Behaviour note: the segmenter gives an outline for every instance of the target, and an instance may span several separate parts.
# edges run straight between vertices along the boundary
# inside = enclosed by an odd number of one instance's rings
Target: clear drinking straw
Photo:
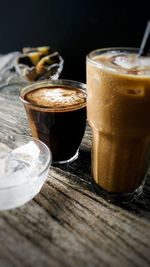
[[[139,56],[147,56],[150,51],[149,52],[150,48],[150,19],[147,23],[147,24],[143,37],[139,51]]]

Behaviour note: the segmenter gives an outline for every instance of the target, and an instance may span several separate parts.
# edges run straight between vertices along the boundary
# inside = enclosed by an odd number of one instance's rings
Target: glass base
[[[111,203],[118,204],[126,204],[134,200],[140,195],[142,194],[143,190],[143,184],[141,185],[133,191],[129,193],[112,193],[108,192],[101,187],[93,180],[92,183],[94,190],[99,195],[106,200]]]
[[[64,160],[60,161],[62,160],[57,161],[53,161],[52,164],[53,165],[65,164],[70,163],[74,161],[78,158],[79,153],[79,149],[78,149],[75,154],[75,156],[74,154],[71,158]]]

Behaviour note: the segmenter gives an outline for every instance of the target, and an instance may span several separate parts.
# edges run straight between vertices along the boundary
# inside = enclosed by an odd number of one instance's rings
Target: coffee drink
[[[149,121],[150,115],[150,57],[138,57],[137,50],[115,49],[106,49],[102,50],[96,50],[90,53],[87,58],[87,86],[88,90],[87,103],[87,108],[88,120],[92,130],[93,137],[92,160],[92,175],[96,184],[109,193],[124,194],[129,194],[135,192],[139,187],[142,192],[142,186],[149,162],[150,136],[150,125]]]
[[[78,83],[69,85],[70,84],[65,85],[65,81],[60,83],[60,79],[58,82],[54,81],[50,84],[42,83],[37,86],[32,86],[33,89],[24,91],[23,96],[25,107],[29,121],[33,137],[37,138],[41,140],[48,145],[52,152],[53,163],[64,163],[72,160],[76,158],[78,154],[78,150],[82,139],[84,134],[86,123],[86,97],[85,86],[83,89],[80,84],[78,88]]]

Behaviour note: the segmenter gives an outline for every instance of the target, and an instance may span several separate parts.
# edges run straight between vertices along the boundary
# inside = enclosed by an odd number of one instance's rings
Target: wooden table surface
[[[150,180],[148,177],[144,189],[144,194],[137,200],[127,206],[118,206],[108,203],[99,196],[95,194],[91,186],[90,162],[91,136],[91,132],[88,125],[81,145],[79,157],[73,164],[56,167],[51,167],[48,177],[41,191],[33,200],[21,207],[13,210],[0,212],[0,267],[25,267],[30,266],[43,267],[96,267],[111,266],[132,267],[136,266],[143,267],[150,266]],[[24,109],[18,97],[20,86],[15,85],[0,89],[0,141],[2,142],[5,134],[13,132],[23,135],[30,135],[30,131],[28,125]]]

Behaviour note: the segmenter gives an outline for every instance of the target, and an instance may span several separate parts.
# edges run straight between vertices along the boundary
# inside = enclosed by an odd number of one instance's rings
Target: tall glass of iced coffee
[[[92,150],[92,171],[93,183],[96,189],[106,197],[109,201],[130,201],[142,192],[145,177],[149,164],[150,138],[150,57],[138,57],[138,49],[122,48],[111,48],[109,49],[101,49],[93,51],[87,56],[87,88],[88,92],[87,99],[87,112],[88,120],[92,130],[93,141]]]

